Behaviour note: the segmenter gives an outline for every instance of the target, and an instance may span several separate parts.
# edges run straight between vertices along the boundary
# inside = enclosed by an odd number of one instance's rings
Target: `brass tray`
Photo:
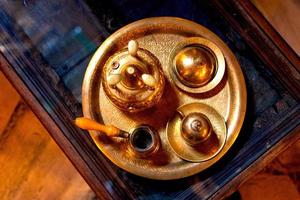
[[[132,23],[122,28],[113,34],[97,49],[88,66],[84,79],[82,91],[82,103],[84,116],[106,124],[112,124],[117,127],[126,131],[140,124],[149,124],[157,130],[160,136],[162,148],[155,156],[145,159],[133,157],[128,148],[128,144],[125,139],[116,138],[110,139],[95,131],[90,131],[91,136],[98,147],[111,161],[121,168],[127,171],[140,176],[153,179],[166,180],[182,178],[195,174],[207,168],[219,160],[228,150],[237,138],[243,122],[246,110],[246,90],[244,78],[238,62],[231,51],[222,40],[213,33],[204,27],[191,21],[172,17],[159,17],[145,19]],[[166,84],[163,96],[159,104],[148,110],[133,114],[126,113],[117,109],[108,99],[104,93],[101,81],[101,76],[102,68],[109,57],[116,52],[126,47],[129,40],[136,39],[140,47],[150,51],[160,60],[166,79]],[[184,161],[175,154],[172,149],[167,140],[166,128],[168,121],[175,113],[177,108],[181,105],[196,102],[207,104],[216,110],[225,120],[227,128],[227,136],[225,144],[222,150],[214,157],[207,161],[196,163]],[[190,37],[198,37],[196,36],[205,38],[215,43],[221,50],[224,56],[226,63],[226,69],[224,77],[217,87],[210,91],[202,94],[189,94],[182,91],[172,82],[169,67],[169,58],[172,50],[178,42]]]

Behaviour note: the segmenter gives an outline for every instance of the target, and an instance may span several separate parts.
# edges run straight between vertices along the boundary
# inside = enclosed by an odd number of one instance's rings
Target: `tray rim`
[[[182,178],[190,176],[200,172],[214,164],[228,151],[237,138],[245,117],[247,101],[247,95],[245,81],[241,68],[234,55],[227,45],[215,34],[205,27],[192,21],[176,17],[152,17],[136,21],[121,28],[107,38],[95,52],[87,67],[84,78],[82,88],[82,104],[84,117],[94,119],[90,111],[91,110],[90,97],[90,89],[91,78],[95,72],[99,63],[100,58],[108,51],[106,50],[117,44],[114,43],[115,38],[119,38],[130,30],[144,26],[150,27],[159,25],[156,23],[163,24],[180,24],[185,26],[184,32],[190,32],[196,35],[205,35],[204,38],[212,40],[221,49],[225,50],[224,56],[226,61],[230,61],[232,65],[239,66],[234,69],[236,76],[234,77],[239,84],[234,86],[237,90],[237,96],[238,100],[235,106],[241,108],[230,114],[231,115],[236,115],[235,119],[231,122],[230,131],[228,128],[228,134],[231,138],[227,140],[223,149],[216,157],[208,162],[214,162],[200,170],[195,170],[197,163],[192,164],[192,170],[188,170],[183,175],[179,173],[172,176],[150,175],[147,173],[142,172],[138,170],[134,171],[129,167],[102,151],[95,139],[97,132],[95,131],[89,131],[92,138],[99,149],[106,157],[119,167],[127,171],[136,175],[151,179],[162,180],[170,180]],[[231,136],[231,132],[235,133]]]

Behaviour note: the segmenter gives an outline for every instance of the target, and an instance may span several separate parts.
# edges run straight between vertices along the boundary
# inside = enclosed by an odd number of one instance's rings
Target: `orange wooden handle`
[[[93,120],[87,118],[81,117],[75,119],[75,123],[79,128],[87,130],[95,130],[100,131],[106,134],[107,136],[112,137],[116,137],[120,136],[121,130],[111,125],[104,125],[97,122]]]

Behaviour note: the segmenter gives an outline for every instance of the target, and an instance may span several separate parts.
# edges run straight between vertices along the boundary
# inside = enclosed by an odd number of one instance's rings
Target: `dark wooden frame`
[[[31,55],[25,55],[21,52],[9,51],[2,52],[0,59],[1,69],[11,82],[16,88],[42,122],[53,138],[69,158],[91,187],[101,199],[129,199],[136,198],[135,193],[128,188],[124,182],[115,174],[114,165],[101,154],[90,138],[85,132],[78,129],[71,123],[74,116],[74,111],[70,110],[71,106],[64,102],[59,95],[68,95],[66,94],[57,94],[55,86],[48,84],[48,80],[35,75],[41,73],[37,64],[33,62]],[[289,113],[285,113],[284,118],[278,120],[278,123],[265,130],[271,138],[272,133],[280,132],[278,138],[274,140],[269,149],[260,152],[260,157],[252,162],[239,176],[233,178],[220,188],[208,195],[209,198],[218,199],[230,194],[243,182],[252,175],[261,169],[280,152],[289,146],[294,141],[300,139],[300,119],[300,83],[296,77],[299,77],[300,63],[299,58],[273,28],[263,17],[253,5],[247,0],[236,1],[232,0],[215,0],[211,3],[219,10],[232,26],[256,52],[259,57],[278,79],[285,88],[297,101],[297,105],[290,109]],[[177,197],[183,199],[194,197],[194,193],[186,191],[181,194]],[[107,192],[105,185],[105,181],[111,181],[114,183],[113,192]],[[7,35],[0,34],[0,39],[9,39],[10,45],[18,43]],[[252,156],[247,154],[245,160]],[[293,76],[287,75],[293,73]],[[269,138],[262,138],[266,140]]]

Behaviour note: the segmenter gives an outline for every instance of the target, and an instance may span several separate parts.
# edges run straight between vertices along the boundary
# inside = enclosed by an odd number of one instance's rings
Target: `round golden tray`
[[[111,161],[123,169],[137,175],[153,179],[168,180],[186,177],[197,173],[207,168],[216,162],[225,154],[235,141],[241,128],[244,119],[246,108],[246,90],[244,78],[238,62],[231,51],[222,40],[213,33],[204,27],[191,21],[172,17],[159,17],[145,19],[132,23],[122,28],[110,36],[97,50],[89,63],[84,79],[82,91],[82,98],[83,112],[85,117],[107,124],[111,124],[123,130],[127,131],[140,124],[148,124],[156,129],[161,139],[161,147],[158,153],[148,158],[138,158],[133,156],[129,149],[129,145],[126,139],[116,138],[111,139],[96,131],[90,131],[91,136],[98,147]],[[166,83],[164,93],[159,103],[148,110],[137,113],[126,113],[116,108],[105,95],[101,82],[101,75],[103,66],[110,56],[126,47],[129,40],[133,39],[138,41],[140,47],[148,50],[154,54],[159,60],[163,69],[166,79]],[[184,161],[175,154],[168,142],[166,128],[169,119],[173,117],[178,107],[182,105],[195,102],[204,103],[215,109],[225,119],[227,130],[227,136],[225,144],[221,151],[217,155],[211,159],[203,162],[196,163]],[[225,74],[221,82],[213,89],[205,93],[199,94],[190,94],[183,91],[176,87],[172,80],[169,68],[170,66],[169,61],[172,51],[177,44],[190,37],[202,37],[211,41],[221,49],[226,62],[226,69]]]

